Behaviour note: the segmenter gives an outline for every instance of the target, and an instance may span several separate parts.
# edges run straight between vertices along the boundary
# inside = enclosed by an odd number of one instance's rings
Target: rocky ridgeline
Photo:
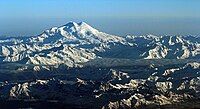
[[[88,73],[82,72],[79,74],[70,73],[67,77],[60,79],[56,77],[51,79],[37,80],[33,81],[16,83],[8,82],[1,82],[0,93],[1,98],[13,100],[19,100],[23,99],[28,100],[58,100],[58,102],[63,102],[69,104],[76,105],[88,108],[109,108],[113,109],[124,108],[155,108],[177,103],[180,103],[188,100],[192,100],[199,99],[200,93],[200,63],[195,62],[179,66],[160,66],[156,67],[151,65],[149,67],[143,66],[143,71],[141,71],[141,68],[135,68],[131,69],[139,73],[144,71],[146,75],[141,76],[140,74],[136,75],[130,71],[124,72],[123,69],[109,69],[105,70],[101,69],[94,69],[94,71],[98,71],[99,75],[97,77],[91,78],[93,72],[84,70]]]

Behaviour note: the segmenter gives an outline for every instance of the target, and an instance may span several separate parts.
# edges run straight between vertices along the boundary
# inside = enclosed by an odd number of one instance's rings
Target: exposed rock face
[[[29,94],[30,90],[27,88],[29,88],[29,84],[27,83],[22,83],[24,84],[19,84],[12,87],[10,91],[10,97],[13,98],[26,98],[30,96]]]
[[[199,99],[200,91],[200,81],[199,74],[197,73],[200,69],[195,67],[188,66],[188,64],[183,64],[178,66],[159,66],[157,68],[151,67],[145,70],[146,66],[140,66],[144,69],[142,71],[139,67],[131,68],[125,73],[124,69],[114,69],[116,68],[109,69],[95,68],[91,68],[75,69],[74,71],[82,73],[70,73],[65,77],[61,79],[55,76],[57,79],[52,78],[50,79],[38,80],[21,83],[3,82],[1,83],[0,94],[1,97],[13,100],[29,99],[50,100],[60,100],[67,104],[71,103],[78,106],[101,108],[119,109],[120,108],[155,108],[170,105],[175,103],[184,102],[187,100]],[[167,75],[162,75],[167,71],[171,69],[178,68],[176,67],[180,68],[174,72]],[[130,71],[133,70],[140,73],[136,74]],[[148,79],[153,77],[152,76],[156,77],[158,79]],[[197,62],[189,64],[197,64]],[[64,76],[64,72],[62,75]],[[73,99],[73,103],[71,102]],[[95,71],[95,73],[92,72]]]
[[[170,90],[171,88],[172,90],[172,83],[170,82],[165,81],[167,82],[156,82],[156,84],[155,84],[157,89],[163,92],[166,92]]]

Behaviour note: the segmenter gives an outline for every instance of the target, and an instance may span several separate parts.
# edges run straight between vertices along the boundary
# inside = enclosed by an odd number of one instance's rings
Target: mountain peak
[[[76,23],[76,22],[71,21],[66,24],[62,26],[75,27],[87,26],[91,26],[89,25],[85,22],[80,22]]]
[[[89,25],[85,22],[79,22],[78,25]]]
[[[64,27],[68,29],[70,28],[74,28],[76,30],[81,30],[94,31],[98,31],[96,29],[92,27],[88,24],[85,22],[81,22],[77,23],[72,21],[68,23],[60,27],[60,28]]]
[[[72,21],[62,26],[61,27],[65,26],[69,28],[74,27],[78,27],[79,25],[75,22]]]

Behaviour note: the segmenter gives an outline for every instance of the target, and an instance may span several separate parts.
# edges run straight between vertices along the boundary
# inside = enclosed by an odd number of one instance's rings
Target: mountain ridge
[[[15,102],[17,108],[39,108],[44,107],[42,101],[47,102],[47,107],[55,102],[55,106],[66,105],[67,108],[89,108],[106,109],[147,108],[161,108],[169,105],[174,108],[177,103],[188,103],[182,107],[195,107],[199,108],[200,92],[200,42],[199,37],[195,36],[185,37],[187,36],[158,36],[154,35],[132,36],[123,37],[112,35],[99,31],[85,23],[79,23],[71,22],[62,26],[50,28],[39,35],[26,38],[0,38],[0,106],[5,103],[6,108],[10,106],[10,103]],[[197,105],[193,106],[193,101],[197,101]],[[24,107],[23,104],[29,104]]]
[[[123,37],[112,35],[102,32],[101,32],[84,22],[78,22],[80,23],[72,22],[67,23],[67,24],[57,27],[50,28],[39,35],[31,37],[27,39],[14,38],[10,39],[0,39],[0,63],[9,62],[19,62],[23,60],[28,60],[24,64],[47,64],[52,63],[52,65],[56,65],[65,64],[70,67],[77,66],[77,63],[83,63],[96,58],[105,58],[110,57],[115,58],[122,57],[120,58],[141,59],[194,59],[200,57],[200,43],[198,36],[192,36],[188,37],[184,36],[157,36],[153,35],[139,36],[129,36]]]

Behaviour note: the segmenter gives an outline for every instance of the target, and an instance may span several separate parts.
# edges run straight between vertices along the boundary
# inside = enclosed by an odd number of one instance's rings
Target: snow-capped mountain
[[[100,31],[83,22],[78,23],[70,22],[65,25],[58,27],[54,27],[45,31],[40,35],[28,37],[0,37],[0,107],[4,106],[4,99],[6,104],[16,100],[17,104],[31,104],[30,107],[26,107],[27,105],[20,107],[18,106],[15,108],[30,108],[39,102],[45,101],[48,105],[58,102],[59,107],[64,102],[64,108],[98,108],[113,109],[142,108],[146,107],[153,108],[161,108],[175,103],[179,109],[179,103],[184,103],[188,100],[193,100],[196,102],[190,101],[187,105],[199,108],[200,82],[200,36],[157,36],[153,35],[137,36],[130,36],[122,37],[108,34]]]
[[[196,36],[160,36],[148,35],[146,36],[127,36],[127,39],[129,39],[129,42],[135,43],[139,48],[144,49],[145,52],[143,52],[142,57],[143,55],[145,59],[160,59],[164,58],[171,59],[182,59],[195,58],[199,58],[200,50],[200,38]]]
[[[31,37],[25,40],[14,39],[6,40],[1,40],[0,43],[1,47],[0,48],[1,63],[4,62],[16,62],[26,64],[35,64],[54,65],[65,64],[70,67],[76,66],[76,63],[85,62],[89,61],[88,60],[96,58],[98,56],[93,52],[98,51],[104,51],[106,47],[107,49],[111,43],[121,43],[125,42],[124,38],[123,38],[116,36],[107,34],[99,31],[93,28],[87,24],[83,22],[79,23],[72,22],[60,27],[55,27],[45,31],[40,35]]]
[[[77,23],[73,22],[69,22],[68,24],[58,27],[54,27],[50,29],[43,32],[42,34],[24,39],[17,38],[5,39],[0,40],[0,62],[15,62],[25,64],[31,64],[52,65],[59,66],[60,64],[64,64],[70,67],[76,66],[80,63],[89,61],[89,60],[102,57],[118,58],[141,59],[159,59],[163,58],[172,59],[184,59],[199,58],[200,54],[200,44],[199,37],[195,36],[190,36],[186,37],[182,36],[156,36],[152,35],[142,36],[132,36],[122,37],[111,35],[101,32],[94,28],[84,22]],[[39,68],[35,67],[35,70],[39,70]]]

